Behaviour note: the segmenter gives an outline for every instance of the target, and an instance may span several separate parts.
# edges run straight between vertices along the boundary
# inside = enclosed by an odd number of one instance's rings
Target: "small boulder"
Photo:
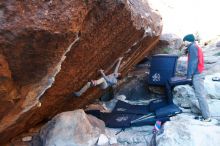
[[[185,108],[190,109],[192,113],[199,114],[201,114],[199,104],[197,98],[196,99],[194,91],[192,87],[188,85],[179,85],[181,86],[176,86],[173,91],[173,95],[174,97],[173,99],[174,103],[183,108]],[[216,99],[211,99],[207,98],[207,100],[211,116],[216,119],[220,119],[220,113],[219,109],[220,105],[220,100]]]
[[[219,135],[220,131],[220,127],[214,124],[216,123],[212,122],[203,122],[193,119],[193,116],[191,116],[182,114],[172,118],[171,121],[165,123],[164,128],[164,133],[158,136],[157,139],[157,145],[160,146],[219,146],[220,141],[220,137]]]
[[[204,83],[207,93],[210,98],[216,99],[220,99],[220,91],[219,93],[220,89],[220,81],[213,81],[212,78],[215,77],[219,77],[220,79],[220,73],[215,73],[217,74],[207,75],[205,78]]]
[[[74,111],[64,112],[56,116],[50,121],[45,125],[43,127],[40,132],[40,136],[42,143],[43,146],[55,146],[53,145],[62,146],[85,146],[85,145],[89,146],[94,145],[97,141],[98,138],[101,133],[104,133],[104,123],[96,118],[91,116],[88,117],[83,110],[79,109]]]
[[[99,136],[99,137],[97,145],[100,146],[107,145],[109,141],[106,135],[102,134]]]
[[[190,108],[192,107],[192,103],[193,103],[198,99],[196,99],[194,91],[192,87],[188,85],[179,85],[181,86],[176,86],[173,91],[173,95],[174,99],[173,98],[174,103],[181,107],[186,108]]]

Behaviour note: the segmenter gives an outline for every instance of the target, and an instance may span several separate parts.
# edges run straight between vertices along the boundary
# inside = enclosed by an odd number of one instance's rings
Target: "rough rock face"
[[[77,90],[89,80],[100,77],[97,72],[100,68],[105,69],[107,74],[118,57],[123,56],[124,58],[121,70],[124,75],[135,63],[142,59],[153,47],[157,42],[162,29],[161,17],[146,4],[139,0],[97,0],[91,1],[83,0],[55,1],[51,0],[39,1],[22,1],[8,0],[0,3],[0,102],[0,144],[4,143],[17,134],[45,119],[50,118],[59,112],[82,107],[93,99],[98,97],[101,92],[97,89],[92,89],[82,97],[74,98],[70,96],[72,92]],[[42,106],[37,108],[38,99],[42,102]]]
[[[203,122],[196,120],[193,119],[193,116],[185,115],[179,115],[175,117],[169,122],[166,122],[164,126],[164,133],[162,134],[157,137],[157,145],[160,146],[207,146],[209,145],[214,146],[218,146],[220,142],[219,135],[220,131],[220,127],[216,125],[217,121],[207,122]]]

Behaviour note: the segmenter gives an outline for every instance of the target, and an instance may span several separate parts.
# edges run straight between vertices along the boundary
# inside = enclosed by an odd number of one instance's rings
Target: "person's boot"
[[[205,120],[205,118],[201,121],[206,122],[211,122],[212,121],[211,118],[206,118]]]
[[[213,120],[210,118],[203,118],[202,116],[198,116],[196,117],[195,118],[195,119],[203,122],[211,122]]]
[[[91,83],[92,82],[87,82],[87,84],[83,86],[85,87],[81,88],[81,90],[77,92],[74,92],[74,95],[78,97],[82,95],[82,94],[88,90],[89,87],[90,89]]]

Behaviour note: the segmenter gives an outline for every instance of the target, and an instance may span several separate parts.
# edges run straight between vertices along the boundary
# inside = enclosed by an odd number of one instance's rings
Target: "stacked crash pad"
[[[180,108],[177,106],[173,104],[169,104],[163,99],[158,99],[151,102],[147,105],[133,105],[119,100],[111,113],[107,113],[101,112],[97,110],[92,110],[86,111],[87,114],[91,114],[104,121],[106,125],[106,127],[115,128],[125,128],[133,126],[154,125],[157,120],[164,122],[169,121],[170,117],[180,113],[182,112]]]

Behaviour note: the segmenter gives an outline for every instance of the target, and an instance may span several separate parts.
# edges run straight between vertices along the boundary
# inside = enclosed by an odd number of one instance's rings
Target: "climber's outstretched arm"
[[[118,62],[115,68],[114,73],[118,73],[121,62],[123,58],[124,57],[120,57],[118,60]]]

